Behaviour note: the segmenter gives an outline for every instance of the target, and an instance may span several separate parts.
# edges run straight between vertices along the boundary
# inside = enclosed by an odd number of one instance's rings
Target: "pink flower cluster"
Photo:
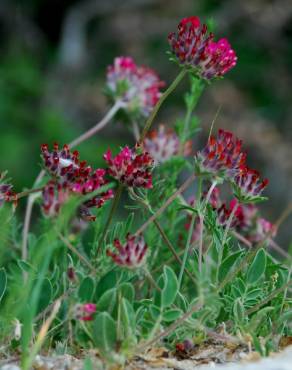
[[[80,194],[85,195],[95,191],[107,183],[105,176],[106,172],[103,168],[94,170],[84,161],[79,161],[79,153],[75,150],[72,154],[66,144],[60,151],[58,144],[54,143],[53,151],[50,152],[46,144],[41,146],[42,155],[45,167],[52,178],[47,184],[43,191],[43,202],[42,207],[45,214],[49,216],[55,216],[59,211],[61,206],[68,198],[70,194]],[[90,212],[90,208],[98,208],[102,206],[104,202],[112,198],[113,194],[112,190],[108,190],[84,202],[79,208],[80,216],[87,220],[94,220],[95,218]]]
[[[123,184],[129,187],[135,187],[152,188],[152,177],[151,173],[153,165],[153,158],[146,152],[138,154],[133,150],[126,146],[119,154],[114,157],[113,158],[110,149],[104,154],[104,158],[108,165],[108,171],[109,175],[113,177]]]
[[[158,101],[161,95],[160,89],[165,85],[159,78],[155,72],[151,69],[143,66],[137,66],[131,57],[118,57],[114,59],[114,64],[108,67],[107,76],[107,88],[114,99],[121,101],[125,104],[127,112],[147,117],[151,112]]]
[[[163,163],[170,159],[172,157],[179,154],[180,145],[180,140],[176,133],[170,128],[166,128],[165,125],[160,125],[158,130],[153,130],[144,141],[144,148],[151,156],[156,164]],[[184,144],[183,153],[186,156],[191,153],[191,141],[189,141]]]
[[[75,310],[74,315],[77,320],[86,321],[91,321],[94,319],[94,315],[96,312],[96,304],[91,303],[87,303],[85,304],[77,304],[75,307],[74,312]]]
[[[260,180],[258,171],[249,169],[246,164],[246,153],[242,151],[242,141],[238,139],[230,132],[220,129],[219,129],[217,137],[210,136],[207,144],[204,149],[198,152],[195,157],[195,166],[198,173],[209,176],[229,180],[235,188],[235,193],[242,201],[249,202],[257,199],[268,184],[268,179]]]
[[[138,268],[145,263],[146,259],[146,253],[148,249],[147,245],[144,240],[142,236],[138,237],[128,234],[124,245],[117,239],[114,240],[114,245],[117,250],[117,254],[107,249],[107,255],[111,257],[114,262],[118,265],[130,269],[134,269]]]
[[[257,243],[262,241],[269,237],[274,237],[276,234],[276,230],[274,225],[260,216],[259,209],[253,204],[239,204],[237,199],[232,199],[229,204],[229,205],[220,198],[220,191],[218,187],[215,187],[210,195],[208,202],[212,207],[217,216],[216,219],[217,224],[224,228],[226,226],[232,212],[236,206],[236,208],[230,227],[238,232],[248,240],[253,243]],[[193,243],[199,240],[200,232],[199,218],[197,218],[195,224],[191,240]],[[189,216],[184,228],[189,231],[191,217]],[[195,201],[193,200],[188,203],[194,207]],[[206,198],[208,192],[203,192],[203,198]]]
[[[207,26],[201,23],[199,18],[195,16],[193,16],[182,19],[178,26],[178,33],[173,32],[169,34],[168,39],[173,52],[180,64],[195,69],[199,76],[205,79],[209,80],[215,77],[219,77],[225,74],[236,65],[237,59],[235,52],[232,49],[227,39],[221,39],[217,42],[213,42],[215,36],[211,33],[207,33]]]

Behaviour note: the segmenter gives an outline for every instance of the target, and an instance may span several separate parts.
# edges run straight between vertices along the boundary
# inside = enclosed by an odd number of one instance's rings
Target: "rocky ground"
[[[248,353],[244,348],[230,349],[219,346],[207,346],[198,351],[188,355],[170,354],[163,348],[150,350],[147,354],[134,358],[131,362],[126,365],[126,370],[143,370],[150,369],[165,370],[169,369],[182,370],[207,370],[211,369],[224,370],[292,370],[292,346],[288,347],[279,353],[273,354],[267,358],[262,358],[255,352]],[[77,359],[69,355],[64,355],[60,356],[37,356],[33,366],[33,370],[47,370],[51,369],[62,370],[81,370],[85,369],[83,359]],[[0,370],[20,370],[16,360],[4,363],[0,366]],[[91,357],[92,369],[103,369],[104,367],[101,362],[97,357]]]

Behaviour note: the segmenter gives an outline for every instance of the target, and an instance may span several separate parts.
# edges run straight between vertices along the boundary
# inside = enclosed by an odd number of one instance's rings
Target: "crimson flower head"
[[[220,178],[229,178],[234,176],[245,165],[246,153],[242,152],[242,141],[238,139],[230,132],[220,129],[216,138],[212,136],[209,139],[207,144],[203,150],[198,152],[195,157],[196,168],[199,173]]]
[[[151,172],[153,167],[153,159],[147,152],[143,152],[140,154],[126,146],[121,151],[117,156],[113,157],[111,151],[109,150],[104,154],[104,158],[108,165],[108,173],[113,177],[123,184],[129,187],[135,187],[152,188],[152,176]]]
[[[136,116],[142,116],[147,117],[149,115],[161,96],[160,88],[164,86],[164,82],[161,81],[156,73],[150,68],[143,66],[137,66],[131,57],[117,57],[114,61],[113,65],[109,66],[107,72],[107,87],[110,95],[117,101],[121,101],[124,105],[127,112]]]
[[[43,202],[42,207],[45,215],[52,217],[58,214],[61,207],[68,199],[70,195],[75,194],[85,195],[94,192],[107,183],[105,177],[106,171],[103,169],[97,169],[95,170],[84,161],[79,161],[79,153],[75,150],[72,154],[67,144],[61,150],[56,142],[52,152],[49,151],[48,145],[45,144],[41,146],[43,160],[46,169],[51,176],[50,180],[44,188],[43,193]],[[86,220],[93,220],[96,218],[90,213],[90,208],[100,208],[105,202],[113,197],[112,189],[97,195],[82,203],[78,210],[81,217]]]
[[[47,144],[41,144],[41,155],[43,159],[44,165],[46,169],[50,174],[52,176],[58,179],[60,183],[65,184],[72,181],[72,179],[75,179],[79,172],[84,171],[84,167],[86,166],[86,162],[80,162],[79,157],[79,152],[77,151],[71,152],[68,145],[64,145],[62,149],[59,149],[58,143],[54,143],[53,150],[49,152],[49,148]],[[86,171],[89,172],[91,168],[87,168]]]
[[[13,201],[17,204],[17,200],[16,200],[14,191],[12,190],[13,186],[5,181],[6,173],[7,172],[0,172],[0,207],[2,206],[5,201]]]
[[[242,167],[233,178],[233,182],[235,190],[235,194],[238,199],[242,202],[246,203],[251,202],[262,199],[261,194],[268,184],[268,179],[261,180],[259,172],[255,170],[251,169],[247,167]]]
[[[91,303],[87,303],[85,304],[79,304],[75,306],[75,315],[74,315],[77,320],[86,321],[91,321],[94,319],[94,315],[96,312],[96,304]]]
[[[214,41],[214,35],[207,32],[207,26],[201,23],[199,18],[195,16],[193,16],[182,19],[178,26],[178,33],[173,32],[169,34],[168,39],[173,53],[180,64],[192,69],[202,78],[209,80],[213,78],[222,76],[236,65],[237,59],[235,52],[232,49],[227,39],[221,39],[217,42]]]
[[[158,130],[154,130],[145,138],[144,143],[144,148],[151,156],[156,164],[163,163],[170,159],[172,157],[179,154],[180,145],[180,141],[178,136],[172,129],[168,128],[164,125],[160,125]],[[183,150],[183,154],[186,156],[190,154],[191,150],[191,140],[185,143]]]
[[[146,259],[146,253],[148,249],[147,245],[144,240],[142,236],[138,237],[128,234],[126,240],[125,244],[121,244],[120,240],[115,239],[114,243],[117,253],[107,250],[107,255],[111,257],[114,263],[122,267],[130,269],[135,269],[141,267],[145,263]]]

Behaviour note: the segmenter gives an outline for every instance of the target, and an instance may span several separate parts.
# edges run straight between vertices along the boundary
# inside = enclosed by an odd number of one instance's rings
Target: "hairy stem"
[[[204,216],[204,212],[202,213],[200,209],[199,211],[199,234],[200,232],[199,241],[199,248],[198,265],[199,273],[201,273],[202,269],[202,265],[203,247],[203,240]],[[199,179],[198,185],[197,198],[196,202],[200,202],[201,198],[202,190],[202,179]]]
[[[154,223],[156,227],[160,233],[165,243],[173,255],[174,257],[181,266],[183,262],[176,252],[175,249],[165,233],[160,224],[156,219],[154,222]],[[197,285],[197,283],[195,279],[189,270],[185,268],[185,272],[195,285]]]
[[[135,235],[138,235],[144,232],[151,223],[158,218],[171,203],[184,191],[189,187],[191,183],[195,180],[196,176],[197,175],[193,174],[171,195],[166,201],[149,219],[136,231]]]
[[[118,206],[120,198],[122,193],[123,187],[120,183],[115,194],[110,212],[107,220],[101,237],[99,243],[97,250],[97,255],[101,249],[103,243],[106,236],[106,234],[109,228],[114,215]]]
[[[230,229],[233,219],[237,210],[239,206],[239,205],[238,201],[233,208],[231,212],[226,225],[225,230],[223,237],[222,244],[222,248],[223,248],[225,243],[227,239],[228,233]]]
[[[90,269],[92,274],[95,275],[96,273],[96,271],[92,264],[88,261],[88,259],[81,254],[64,236],[60,233],[58,233],[58,236],[62,242],[66,245],[66,247],[74,253],[79,259],[82,262]]]
[[[154,219],[153,222],[160,234],[165,243],[173,255],[177,262],[181,265],[182,265],[182,261],[178,254],[177,254],[175,249],[171,242],[164,231],[157,219]],[[133,198],[137,200],[140,204],[151,213],[153,213],[153,212],[150,205],[145,201],[141,198],[137,196],[133,190],[134,189],[129,189],[129,192],[132,194]],[[190,279],[196,284],[196,281],[190,271],[186,269],[185,270]]]
[[[184,272],[187,259],[188,256],[190,251],[191,241],[192,236],[195,222],[196,220],[196,215],[194,212],[191,219],[190,229],[189,230],[186,244],[183,258],[180,272],[178,280],[179,289],[180,287],[182,282],[183,274]]]
[[[146,122],[140,138],[140,142],[143,142],[152,124],[155,117],[163,103],[166,99],[174,90],[187,73],[187,69],[182,69],[180,72],[167,89],[161,96],[159,100],[155,106]]]
[[[140,132],[139,127],[136,121],[134,120],[132,120],[132,129],[134,137],[136,142],[138,142],[140,137]]]
[[[14,196],[17,200],[27,196],[31,194],[37,193],[41,192],[44,188],[44,186],[41,187],[35,188],[34,188],[18,193]]]
[[[72,141],[69,145],[70,149],[79,145],[90,138],[106,126],[114,116],[120,108],[121,108],[126,105],[121,101],[117,101],[111,108],[103,118],[103,119],[90,129]]]
[[[145,275],[149,282],[157,291],[161,292],[162,290],[157,284],[153,278],[151,274],[148,270],[147,267],[144,267],[143,272],[144,270]]]
[[[249,315],[257,311],[258,311],[258,309],[266,304],[283,291],[284,291],[292,284],[292,280],[289,280],[288,282],[279,288],[275,290],[268,296],[257,304],[246,311],[246,314]]]
[[[140,352],[146,349],[154,344],[161,339],[167,336],[171,333],[177,328],[194,313],[200,309],[201,309],[203,304],[199,302],[190,307],[190,309],[185,313],[177,320],[174,323],[167,327],[168,328],[164,331],[159,333],[156,337],[145,343],[139,346],[137,350]]]

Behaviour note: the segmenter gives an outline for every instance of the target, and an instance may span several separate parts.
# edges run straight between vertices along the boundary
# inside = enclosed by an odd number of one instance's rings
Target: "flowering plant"
[[[4,180],[4,173],[0,175],[0,237],[5,250],[0,259],[0,328],[7,350],[21,354],[22,369],[29,370],[38,351],[56,351],[61,343],[80,356],[84,353],[98,355],[104,363],[120,365],[164,339],[164,345],[186,355],[203,342],[214,338],[265,354],[279,348],[279,337],[291,335],[291,299],[288,294],[291,280],[290,256],[274,241],[283,218],[273,224],[264,218],[255,203],[267,199],[262,196],[269,180],[262,180],[258,171],[248,168],[251,160],[243,148],[245,144],[232,133],[220,128],[216,136],[209,133],[206,145],[195,149],[191,139],[198,134],[198,123],[194,110],[207,82],[223,76],[235,66],[237,58],[227,39],[214,40],[214,36],[197,17],[187,17],[179,23],[178,32],[169,34],[170,47],[181,68],[177,77],[163,93],[159,90],[164,86],[153,69],[137,66],[132,57],[117,57],[107,71],[107,88],[114,105],[100,122],[68,144],[61,147],[55,142],[51,151],[46,143],[41,146],[42,170],[31,189],[15,193],[9,180]],[[92,137],[114,119],[121,109],[133,120],[132,131],[135,141],[121,149],[113,147],[98,155],[104,159],[104,168],[95,168],[82,160],[74,147]],[[186,117],[150,130],[159,109],[178,84],[190,72],[190,89],[185,95]],[[18,221],[9,204],[27,196],[28,200],[24,222],[18,227]],[[41,223],[34,222],[34,230],[30,231],[33,204],[39,198],[44,217]],[[286,258],[279,264],[272,254],[272,247]],[[186,189],[191,193],[191,201],[187,201]],[[17,321],[17,340],[13,335]],[[182,174],[188,177],[181,185]]]

